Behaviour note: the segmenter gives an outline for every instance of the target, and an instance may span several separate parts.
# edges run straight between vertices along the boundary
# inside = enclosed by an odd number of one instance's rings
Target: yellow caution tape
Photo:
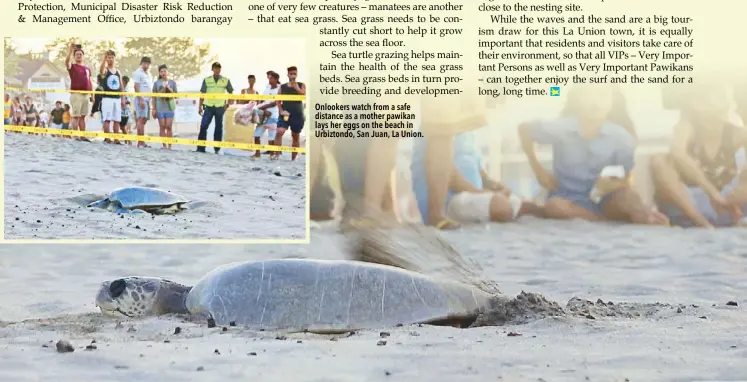
[[[305,101],[305,95],[285,95],[281,94],[277,95],[243,94],[211,93],[149,93],[127,92],[86,91],[62,89],[27,89],[11,87],[6,87],[6,91],[34,92],[43,93],[66,93],[85,94],[114,95],[119,96],[169,98],[191,98],[214,99],[227,99],[265,101],[269,100],[284,101]]]
[[[99,132],[82,131],[65,129],[42,128],[10,125],[4,125],[4,130],[9,131],[40,134],[74,136],[78,137],[97,138],[106,138],[114,140],[129,141],[137,141],[184,145],[229,148],[248,150],[273,151],[305,153],[307,149],[294,147],[228,142],[204,141],[192,139],[172,138],[149,136],[140,136],[128,134],[119,134]]]

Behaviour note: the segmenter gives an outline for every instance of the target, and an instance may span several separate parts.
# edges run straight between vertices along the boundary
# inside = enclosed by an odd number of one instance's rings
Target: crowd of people
[[[167,64],[158,65],[155,82],[150,73],[152,61],[150,57],[142,57],[139,67],[129,76],[121,74],[116,64],[116,53],[112,50],[104,51],[96,73],[86,64],[86,53],[81,45],[71,41],[65,63],[70,79],[70,103],[62,105],[59,101],[50,112],[50,127],[85,131],[87,118],[99,118],[105,133],[131,134],[133,125],[137,136],[144,136],[146,123],[152,118],[158,121],[160,137],[173,138],[173,126],[176,108],[175,98],[165,95],[178,93],[177,84],[170,76]],[[242,115],[249,111],[254,129],[255,142],[259,143],[262,136],[267,133],[269,145],[282,146],[282,139],[286,130],[291,129],[293,147],[300,147],[300,138],[305,122],[303,101],[258,101],[226,99],[223,95],[235,93],[230,79],[221,75],[222,65],[216,62],[212,64],[212,74],[203,80],[200,91],[205,97],[199,100],[198,112],[201,117],[198,140],[206,141],[210,125],[214,124],[214,141],[221,142],[223,138],[225,111],[234,103],[239,109],[236,114]],[[255,89],[256,77],[250,74],[248,87],[241,90],[241,94],[253,94],[276,95],[281,94],[306,95],[305,84],[296,81],[298,71],[297,67],[288,67],[287,72],[288,82],[281,84],[279,74],[273,70],[266,73],[268,84],[261,93]],[[5,112],[5,123],[27,126],[46,127],[47,113],[39,110],[28,97],[23,103],[16,97],[11,101],[6,93]],[[126,92],[131,82],[135,93],[163,93],[164,97],[147,95],[131,97],[121,93]],[[273,159],[279,159],[280,151],[264,151]],[[106,138],[105,143],[123,144],[119,141]],[[145,141],[138,141],[137,147],[148,147]],[[205,146],[198,146],[196,152],[206,152]],[[163,148],[171,150],[172,144],[162,143]],[[263,154],[258,149],[253,157],[259,157]],[[291,160],[295,160],[298,153],[293,152]],[[213,147],[216,154],[220,152],[220,147]],[[84,136],[73,139],[88,141]]]
[[[70,122],[69,105],[57,102],[54,108],[45,106],[43,102],[23,94],[11,95],[11,93],[4,93],[4,125],[10,125],[32,127],[39,127],[43,128],[47,127],[64,126]]]
[[[647,205],[635,187],[633,180],[638,136],[621,89],[615,85],[576,85],[569,90],[562,113],[554,119],[531,121],[520,124],[517,131],[521,144],[538,182],[548,192],[544,203],[521,199],[498,180],[490,178],[485,170],[483,154],[475,142],[475,130],[488,124],[478,110],[454,124],[460,128],[450,130],[440,121],[423,117],[420,128],[426,137],[413,140],[410,177],[395,172],[397,140],[357,140],[344,142],[313,139],[310,153],[312,213],[320,219],[330,218],[331,188],[323,183],[325,168],[321,147],[327,146],[340,168],[339,175],[342,196],[346,203],[342,218],[354,222],[379,214],[390,214],[401,221],[407,221],[407,211],[398,210],[399,200],[411,198],[418,222],[444,230],[455,229],[472,223],[509,222],[525,215],[564,220],[613,221],[636,224],[710,228],[744,225],[747,202],[747,171],[741,166],[746,163],[747,128],[734,122],[734,114],[747,122],[747,99],[743,90],[718,79],[709,79],[682,91],[674,107],[680,114],[668,151],[651,157],[650,164],[654,189],[654,205]],[[537,159],[535,145],[549,145],[552,149],[552,165],[548,169]],[[395,178],[409,183],[409,187],[392,187]]]

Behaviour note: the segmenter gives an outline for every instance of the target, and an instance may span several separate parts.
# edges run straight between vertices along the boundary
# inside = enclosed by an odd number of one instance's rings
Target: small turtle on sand
[[[169,314],[189,314],[212,320],[218,325],[236,324],[252,329],[307,331],[319,333],[336,333],[360,329],[369,329],[421,323],[467,327],[474,323],[482,313],[495,308],[495,301],[507,301],[493,283],[481,281],[474,272],[455,251],[442,242],[435,242],[438,247],[420,245],[418,252],[402,247],[385,247],[393,242],[391,231],[371,230],[357,238],[358,247],[353,260],[322,260],[291,258],[244,262],[221,266],[205,275],[192,287],[159,278],[141,277],[126,277],[103,283],[96,298],[96,304],[104,314],[131,317],[155,316]]]
[[[188,209],[189,200],[182,196],[166,191],[155,188],[147,187],[127,187],[117,189],[113,191],[105,198],[88,204],[87,207],[96,207],[120,214],[134,213],[169,214],[174,214],[183,210]]]

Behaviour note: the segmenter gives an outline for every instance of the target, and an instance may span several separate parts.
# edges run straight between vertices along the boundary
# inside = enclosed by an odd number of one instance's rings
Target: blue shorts
[[[303,129],[305,122],[305,117],[303,114],[299,115],[295,115],[291,114],[286,122],[285,118],[280,118],[278,122],[278,128],[289,129],[295,133],[300,133]]]
[[[11,123],[10,124],[10,119],[8,118],[4,118],[4,125],[10,125]]]
[[[713,225],[717,227],[725,227],[733,225],[732,218],[729,213],[719,214],[714,210],[709,198],[705,191],[697,187],[687,187],[687,191],[689,195],[690,201],[703,216]],[[683,227],[691,227],[695,225],[687,216],[674,206],[660,201],[656,201],[657,207],[661,213],[665,214],[670,220],[671,224]],[[740,149],[735,155],[735,162],[740,169],[747,163],[747,153],[744,149]],[[726,196],[735,188],[739,185],[740,181],[739,177],[735,177],[730,184],[727,184],[721,191],[721,195]],[[747,206],[742,206],[742,211],[747,213]]]
[[[268,124],[256,126],[254,132],[254,137],[257,138],[261,138],[265,131],[269,132],[268,133],[268,140],[270,141],[274,141],[276,137],[277,128],[275,126],[269,127],[267,126],[270,125],[275,125],[273,124],[269,124],[268,122]]]
[[[583,208],[597,216],[603,216],[603,207],[611,198],[614,193],[613,192],[602,197],[598,203],[595,202],[587,195],[562,191],[549,192],[546,199],[549,200],[554,197],[564,199],[570,201],[575,205]]]
[[[173,111],[169,111],[171,112],[157,112],[157,118],[160,119],[166,119],[170,118],[173,119],[175,114]]]
[[[703,216],[715,227],[727,227],[733,225],[732,218],[729,213],[718,214],[714,209],[706,192],[697,187],[687,187],[690,201]],[[695,224],[680,210],[674,206],[664,202],[656,201],[657,209],[670,219],[671,224],[683,227],[691,227]],[[723,196],[727,196],[739,183],[738,177],[720,191]],[[747,213],[747,206],[742,206],[742,211]]]
[[[150,102],[148,101],[144,101],[144,107],[140,108],[140,101],[136,99],[134,101],[136,118],[142,118],[149,119],[150,117]]]

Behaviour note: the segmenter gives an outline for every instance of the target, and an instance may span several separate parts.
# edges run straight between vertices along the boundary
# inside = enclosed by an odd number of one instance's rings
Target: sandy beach
[[[137,149],[131,146],[108,145],[98,142],[87,143],[45,136],[8,133],[5,137],[5,239],[300,239],[305,239],[305,155],[293,163],[288,152],[278,161],[270,161],[267,157],[257,160],[235,155],[214,155],[210,147],[207,154],[194,153],[194,147],[175,145],[173,151],[162,150],[155,145],[146,149]],[[101,209],[85,208],[88,203],[102,198],[116,188],[130,186],[155,187],[181,195],[194,202],[193,209],[174,215],[120,215]]]
[[[747,379],[747,318],[745,314],[747,283],[747,237],[742,230],[706,231],[547,221],[527,219],[514,224],[478,226],[443,234],[461,253],[482,265],[484,275],[498,282],[505,295],[514,296],[524,291],[541,294],[563,306],[572,298],[583,309],[566,308],[575,313],[528,320],[523,324],[465,329],[413,325],[334,336],[248,331],[236,327],[208,328],[206,324],[187,323],[176,317],[124,320],[101,317],[92,302],[100,281],[128,275],[159,276],[190,284],[214,267],[229,262],[302,255],[317,258],[342,258],[337,233],[314,231],[311,246],[32,245],[0,247],[0,351],[0,380],[111,381],[191,381],[248,379],[267,381],[682,381]],[[54,349],[58,340],[70,341],[75,352],[60,354]]]

